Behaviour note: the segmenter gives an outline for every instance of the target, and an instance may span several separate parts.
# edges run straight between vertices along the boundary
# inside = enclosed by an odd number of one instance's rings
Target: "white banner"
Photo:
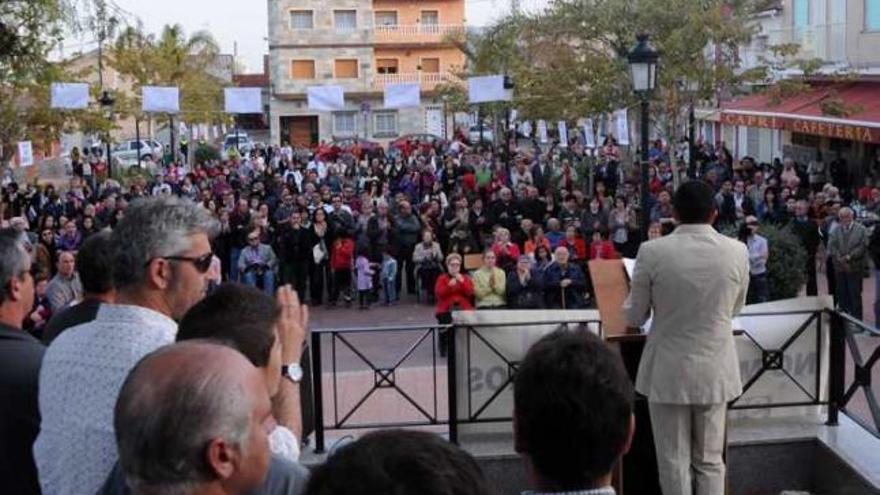
[[[513,108],[510,112],[509,121],[509,125],[511,130],[515,130],[516,129],[516,125],[518,114],[517,110]]]
[[[524,121],[520,127],[520,131],[524,137],[528,138],[531,137],[532,131],[532,126],[530,121]]]
[[[225,102],[225,112],[233,114],[259,114],[263,112],[261,87],[253,88],[224,88]]]
[[[539,141],[543,144],[548,142],[548,136],[547,125],[544,120],[539,120],[537,124]]]
[[[411,107],[419,107],[421,103],[420,98],[420,85],[417,83],[402,83],[398,84],[386,84],[384,91],[384,108],[397,109]]]
[[[188,129],[185,123],[180,121],[178,129],[178,133],[181,135],[186,135],[188,131]]]
[[[331,111],[344,109],[344,94],[342,86],[312,86],[307,88],[308,108],[314,111]]]
[[[209,139],[209,134],[208,125],[206,124],[201,124],[201,140],[205,140]]]
[[[564,121],[559,121],[557,125],[558,126],[559,140],[561,147],[568,147],[568,138],[567,123]]]
[[[85,83],[52,83],[50,88],[51,94],[51,108],[62,109],[84,109],[88,107],[89,101],[89,86]]]
[[[34,161],[33,150],[31,141],[23,141],[18,143],[19,167],[28,167],[33,165]]]
[[[614,112],[614,114],[616,125],[616,136],[619,145],[630,145],[629,135],[628,118],[626,109],[622,109]]]
[[[214,125],[213,128],[213,137],[214,139],[218,139],[220,138],[219,129],[217,125]]]
[[[606,138],[607,124],[606,119],[606,115],[604,114],[600,116],[598,123],[599,123],[598,129],[597,142],[598,146],[603,146]]]
[[[504,75],[495,75],[493,76],[473,77],[468,79],[469,103],[474,104],[501,101],[512,101],[513,97],[513,90],[504,88]]]
[[[595,136],[593,126],[593,120],[588,118],[584,123],[584,128],[585,146],[590,149],[595,149],[596,145]]]
[[[227,127],[225,123],[224,122],[221,126],[222,135],[225,136],[227,133]]]
[[[179,89],[176,87],[164,87],[144,86],[142,89],[142,110],[145,112],[154,112],[175,113],[179,113]]]

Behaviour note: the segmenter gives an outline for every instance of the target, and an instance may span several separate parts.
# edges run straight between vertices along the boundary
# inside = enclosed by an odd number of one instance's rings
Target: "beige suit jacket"
[[[623,308],[629,326],[637,327],[645,324],[653,308],[653,320],[638,371],[636,389],[652,402],[672,404],[715,404],[728,402],[742,394],[742,387],[739,364],[732,332],[732,320],[744,306],[749,282],[748,250],[745,244],[719,234],[710,225],[681,225],[671,235],[643,244],[640,248],[631,283],[631,290]]]

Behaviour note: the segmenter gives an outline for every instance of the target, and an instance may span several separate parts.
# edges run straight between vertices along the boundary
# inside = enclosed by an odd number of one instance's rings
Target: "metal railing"
[[[830,371],[830,389],[829,424],[837,425],[838,411],[844,412],[849,418],[880,439],[880,405],[877,398],[877,391],[873,383],[872,376],[880,359],[880,330],[869,326],[845,313],[834,311],[832,315],[830,351],[831,366]],[[857,335],[862,335],[871,340],[862,340],[862,343],[876,344],[873,350],[867,349],[870,354],[865,360]],[[863,392],[864,404],[860,404],[856,399],[859,390]],[[851,364],[852,369],[851,378],[847,379],[847,371]],[[859,411],[863,406],[867,411]]]
[[[734,335],[743,336],[761,352],[761,365],[743,385],[742,395],[730,403],[729,408],[733,410],[780,408],[815,405],[829,405],[828,400],[822,400],[822,381],[821,376],[823,348],[822,343],[823,329],[822,320],[823,311],[793,311],[748,313],[739,315],[740,319],[752,318],[789,317],[807,316],[805,321],[776,348],[768,348],[760,343],[753,330],[747,329],[735,330]],[[808,400],[796,401],[786,401],[756,404],[740,403],[751,389],[758,384],[759,380],[770,372],[777,372],[782,374],[806,396]],[[815,383],[812,387],[803,385],[785,366],[786,359],[794,344],[808,331],[811,326],[815,326],[815,366],[816,374]]]
[[[511,420],[511,414],[489,414],[490,407],[512,386],[522,356],[513,356],[500,349],[484,332],[496,328],[533,328],[537,326],[549,327],[548,331],[560,329],[595,329],[602,337],[603,331],[600,320],[478,323],[456,325],[433,325],[313,330],[311,340],[314,393],[316,453],[325,450],[325,431],[332,430],[365,429],[396,427],[448,426],[449,441],[457,442],[459,425],[506,422]],[[737,330],[736,334],[749,340],[761,352],[760,366],[744,383],[742,396],[730,404],[732,410],[763,409],[804,406],[827,406],[827,425],[836,425],[841,411],[872,434],[880,438],[880,404],[872,384],[872,375],[880,358],[880,345],[868,350],[870,354],[866,360],[856,338],[860,333],[880,338],[880,331],[835,310],[744,313],[740,318],[807,317],[779,346],[762,346],[756,333],[749,329]],[[355,422],[351,419],[378,390],[392,390],[418,413],[419,419],[414,421],[384,421],[372,423]],[[372,373],[372,382],[367,391],[346,410],[340,412],[338,350],[345,348],[366,366],[361,371]],[[428,400],[420,401],[398,382],[403,364],[420,348],[430,342],[431,389]],[[352,335],[410,334],[414,338],[402,353],[386,367],[378,364],[353,342]],[[782,373],[805,395],[806,399],[754,404],[745,403],[743,398],[767,373]],[[475,400],[471,360],[475,342],[485,348],[491,357],[500,361],[506,370],[500,382],[489,395]],[[812,328],[816,329],[810,352],[815,351],[815,385],[803,385],[785,366],[786,360],[794,351],[794,346]],[[332,421],[325,420],[324,357],[322,351],[327,339],[330,346],[329,392],[333,399]],[[438,374],[443,372],[437,344],[440,331],[446,331],[446,385],[445,398],[439,387]],[[458,358],[465,359],[466,406],[459,412],[458,395]],[[826,337],[828,341],[828,376],[826,381],[822,375],[824,344]],[[457,353],[457,340],[463,340],[465,351],[460,357]],[[856,400],[858,390],[864,393],[864,404]],[[830,319],[830,328],[825,328],[822,318],[827,315]],[[448,414],[444,419],[441,415],[444,398]],[[847,379],[847,370],[851,363],[851,377]],[[456,339],[463,332],[464,338]]]

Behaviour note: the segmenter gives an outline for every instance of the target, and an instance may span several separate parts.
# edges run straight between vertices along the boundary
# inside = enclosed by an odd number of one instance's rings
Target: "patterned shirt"
[[[118,394],[128,373],[142,357],[161,347],[173,343],[177,332],[177,323],[167,316],[144,307],[125,305],[102,305],[94,321],[74,327],[60,335],[47,350],[40,373],[39,388],[39,407],[42,418],[41,431],[34,445],[34,454],[43,495],[78,495],[95,493],[102,485],[118,457],[113,424],[114,409]]]

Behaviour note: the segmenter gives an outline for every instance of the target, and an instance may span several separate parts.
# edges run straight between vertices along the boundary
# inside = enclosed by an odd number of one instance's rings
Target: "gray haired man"
[[[205,294],[212,255],[210,239],[218,230],[217,223],[205,209],[190,201],[168,196],[141,199],[131,205],[111,236],[115,253],[114,279],[117,291],[116,305],[102,305],[95,320],[71,329],[56,339],[47,353],[40,373],[39,396],[42,426],[33,450],[44,495],[94,493],[105,479],[117,457],[113,425],[113,408],[126,375],[144,355],[175,341],[177,322]]]

